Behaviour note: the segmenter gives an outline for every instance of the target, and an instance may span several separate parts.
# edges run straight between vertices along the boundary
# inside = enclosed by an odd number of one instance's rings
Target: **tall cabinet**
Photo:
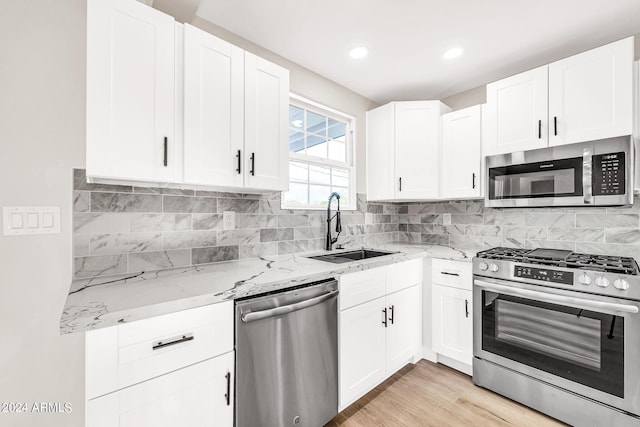
[[[440,115],[452,110],[440,101],[409,101],[407,102],[393,102],[367,112],[367,195],[369,200],[400,200],[433,199],[439,197],[440,145]]]

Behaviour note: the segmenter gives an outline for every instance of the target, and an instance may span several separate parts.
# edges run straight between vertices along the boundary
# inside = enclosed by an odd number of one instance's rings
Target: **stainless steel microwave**
[[[491,156],[486,156],[485,171],[485,207],[602,206],[629,205],[633,203],[634,155],[635,156],[632,136],[627,136],[601,140]]]

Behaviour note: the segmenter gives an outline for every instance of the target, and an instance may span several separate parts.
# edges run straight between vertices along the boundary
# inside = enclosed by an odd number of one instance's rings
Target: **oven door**
[[[475,276],[474,281],[474,356],[631,413],[640,415],[640,364],[638,360],[640,348],[640,306],[638,302],[500,280],[483,278]]]

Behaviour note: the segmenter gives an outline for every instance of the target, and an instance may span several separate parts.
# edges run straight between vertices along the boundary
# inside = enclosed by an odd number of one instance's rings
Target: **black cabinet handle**
[[[542,124],[540,119],[538,122],[538,138],[541,139],[541,130]]]
[[[250,173],[253,177],[255,174],[255,153],[252,153],[250,158],[251,160],[251,168]]]
[[[192,333],[187,333],[189,334],[184,334],[176,337],[170,338],[167,340],[163,340],[152,343],[152,350],[156,350],[189,341],[194,340],[194,337]]]
[[[399,192],[403,191],[402,190],[402,179],[403,178],[399,177]]]
[[[382,322],[384,325],[386,329],[387,325],[387,308],[385,307],[382,311],[384,316],[383,318],[384,320]]]
[[[476,185],[475,183],[476,175],[475,173],[472,173],[472,189],[475,189]]]
[[[469,316],[468,301],[469,300],[465,299],[465,317],[468,318]]]
[[[454,273],[442,271],[441,274],[453,276],[459,276],[459,273]]]
[[[391,305],[389,308],[390,312],[390,316],[389,320],[391,324],[394,324],[394,305]]]
[[[163,147],[164,152],[163,157],[164,155],[164,166],[167,167],[168,165],[168,137],[165,136],[164,139],[164,149]]]
[[[557,136],[557,118],[558,117],[554,116],[554,136]]]
[[[241,150],[237,150],[237,155],[236,153],[237,161],[237,166],[236,171],[239,175],[241,172]]]
[[[230,406],[230,392],[231,380],[231,376],[230,372],[227,372],[225,376],[226,378],[226,391],[225,395],[226,403],[227,406]]]

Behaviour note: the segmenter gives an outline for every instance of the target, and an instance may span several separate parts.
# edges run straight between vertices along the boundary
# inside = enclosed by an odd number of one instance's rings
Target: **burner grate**
[[[554,266],[566,268],[571,268],[615,273],[631,275],[639,275],[640,273],[636,262],[632,257],[627,257],[574,253],[569,251],[542,249],[529,249],[517,248],[497,247],[477,253],[478,258],[512,261],[525,263]]]

